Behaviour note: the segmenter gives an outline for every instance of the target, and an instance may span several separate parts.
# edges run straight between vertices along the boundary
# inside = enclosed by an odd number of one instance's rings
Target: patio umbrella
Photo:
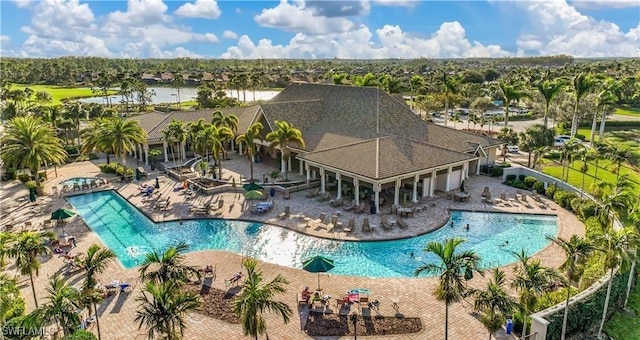
[[[141,179],[141,174],[139,170],[137,168],[135,171],[135,177],[136,181],[140,181]]]
[[[256,190],[252,190],[244,193],[245,198],[250,199],[259,199],[263,197],[263,193],[260,191]]]
[[[155,182],[155,188],[158,189],[160,188],[159,180],[158,177],[156,177]]]
[[[31,188],[30,190],[29,188],[29,201],[31,202],[35,202],[36,200],[36,193],[35,188]]]
[[[252,182],[243,185],[243,189],[249,192],[250,191],[261,190],[264,188],[258,184]]]
[[[303,269],[309,272],[314,273],[318,273],[318,290],[320,290],[320,273],[327,272],[334,268],[333,260],[326,258],[322,256],[316,256],[308,260],[303,263]]]
[[[62,223],[68,218],[75,216],[76,214],[75,212],[63,208],[59,208],[51,214],[51,219],[53,220],[57,220]],[[64,226],[64,224],[61,225]]]

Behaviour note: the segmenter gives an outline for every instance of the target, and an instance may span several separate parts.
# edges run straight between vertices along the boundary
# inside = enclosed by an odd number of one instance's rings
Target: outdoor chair
[[[342,196],[341,198],[334,200],[331,201],[330,204],[331,207],[338,207],[344,205]]]
[[[284,212],[279,215],[280,220],[281,219],[284,219],[288,217],[289,217],[290,213],[290,206],[285,206],[284,211]]]
[[[355,208],[354,213],[360,213],[364,212],[366,206],[365,203],[361,203]]]
[[[338,228],[342,226],[342,223],[338,222],[338,216],[336,215],[332,215],[330,223],[327,226],[329,232],[335,232]]]
[[[345,233],[349,233],[353,231],[354,228],[355,230],[355,218],[350,218],[347,225],[343,230]]]
[[[362,231],[365,232],[369,232],[371,231],[371,227],[369,223],[369,219],[368,218],[364,218],[362,224]]]
[[[356,207],[355,202],[355,200],[352,200],[350,204],[349,204],[343,208],[344,211],[348,211],[352,210]]]
[[[286,189],[284,190],[283,199],[289,199],[291,198],[289,189]]]
[[[397,215],[398,213],[397,206],[394,204],[391,205],[391,209],[390,213],[393,214]]]
[[[330,194],[329,192],[325,192],[327,193],[322,194],[318,197],[315,199],[319,202],[324,202],[330,200]]]
[[[398,226],[402,229],[404,229],[408,228],[408,224],[400,217],[397,218],[397,222]]]
[[[321,213],[319,218],[318,219],[313,221],[317,226],[324,228],[325,226],[326,213]]]
[[[381,218],[381,225],[383,228],[384,229],[388,231],[388,230],[392,230],[394,224],[389,222],[386,215],[382,215]]]
[[[316,189],[307,193],[306,196],[308,198],[313,198],[319,195],[320,189],[321,188],[316,188]]]

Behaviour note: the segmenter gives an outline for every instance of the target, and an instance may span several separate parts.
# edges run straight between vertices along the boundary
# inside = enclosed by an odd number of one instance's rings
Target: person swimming
[[[467,231],[471,230],[470,229],[470,225],[468,224],[466,224],[465,229]]]

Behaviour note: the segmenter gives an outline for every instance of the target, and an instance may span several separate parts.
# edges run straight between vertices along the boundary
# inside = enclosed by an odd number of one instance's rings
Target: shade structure
[[[249,191],[262,190],[263,188],[262,186],[253,182],[251,182],[243,185],[243,189],[249,192]]]
[[[72,217],[76,215],[76,213],[70,210],[64,209],[65,208],[61,208],[54,211],[51,215],[51,219],[62,220]]]
[[[135,171],[135,177],[136,181],[140,181],[141,179],[141,174],[139,170],[137,168]]]
[[[303,269],[309,272],[318,273],[318,289],[316,290],[321,290],[320,285],[320,273],[327,272],[334,268],[333,260],[326,258],[322,256],[316,256],[308,260],[303,263]]]
[[[250,199],[259,199],[263,197],[263,193],[260,191],[256,190],[252,190],[244,193],[245,198]]]
[[[29,201],[31,202],[35,202],[37,197],[36,196],[36,192],[35,188],[31,188],[29,191]]]

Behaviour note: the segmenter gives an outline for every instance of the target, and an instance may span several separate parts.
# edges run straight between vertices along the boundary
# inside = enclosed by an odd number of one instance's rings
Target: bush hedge
[[[539,182],[543,184],[542,182],[538,181],[538,179],[536,177],[532,176],[526,176],[523,180],[528,189],[529,188],[533,188],[535,184]]]
[[[517,176],[514,174],[510,174],[506,176],[506,181],[509,182],[507,181],[512,181],[516,180]]]
[[[540,194],[544,195],[545,193],[544,183],[540,181],[537,181],[532,187],[532,189],[536,191],[539,195]]]
[[[25,183],[30,180],[31,180],[31,175],[27,173],[21,173],[17,175],[17,177],[20,182]]]
[[[69,335],[64,337],[63,340],[97,340],[98,338],[92,333],[88,331],[84,330],[79,330]]]
[[[573,211],[572,208],[571,204],[572,200],[578,197],[575,193],[567,191],[559,190],[557,190],[554,195],[553,197],[553,201],[563,208],[568,210]]]
[[[498,166],[498,167],[495,166],[491,168],[491,177],[500,177],[503,175],[504,171],[504,169],[503,168]]]
[[[124,171],[124,167],[118,163],[112,162],[108,164],[101,164],[100,167],[101,172],[106,173],[112,173],[116,174],[120,176],[123,176]],[[134,173],[133,169],[126,168],[126,176],[132,176]]]
[[[607,283],[582,300],[570,305],[567,322],[567,334],[586,331],[601,321],[602,313],[607,291]],[[628,276],[629,272],[621,272],[614,276],[612,286],[607,318],[611,316],[618,306],[622,304],[625,296]],[[549,323],[547,331],[546,339],[553,340],[561,338],[564,310],[560,309],[559,311],[545,318]]]

